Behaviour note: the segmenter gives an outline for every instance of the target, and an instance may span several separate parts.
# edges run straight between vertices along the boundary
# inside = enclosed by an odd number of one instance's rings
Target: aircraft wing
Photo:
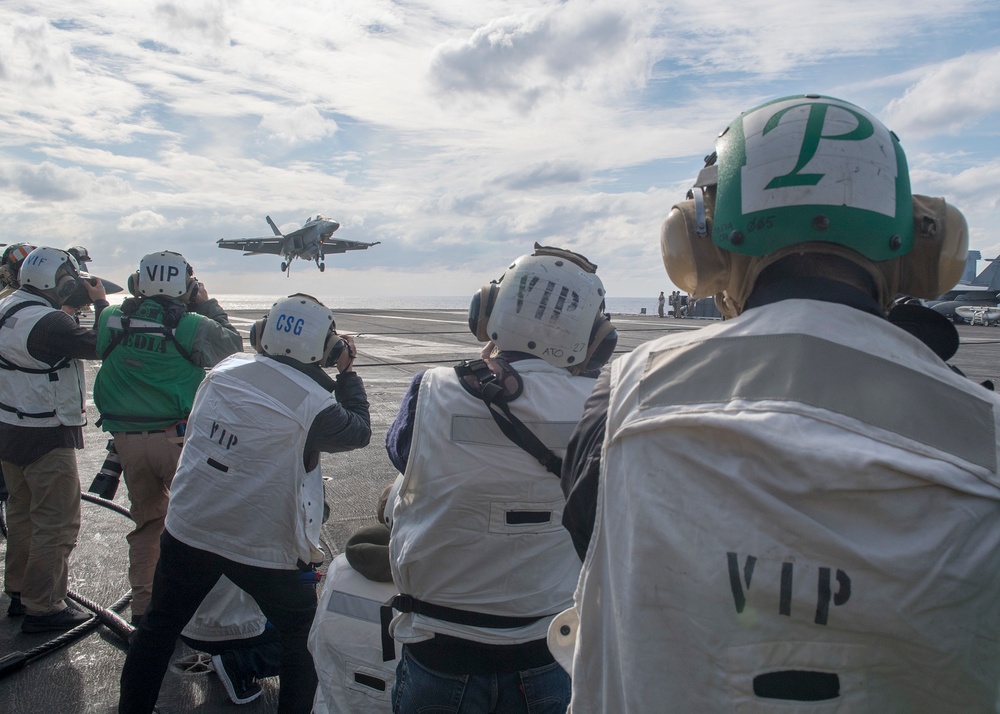
[[[280,255],[284,241],[284,238],[274,237],[266,237],[262,238],[242,239],[221,239],[217,241],[218,247],[244,251],[247,255],[254,254],[271,254]]]
[[[358,241],[326,239],[322,244],[323,250],[323,256],[327,255],[340,253],[344,253],[350,250],[359,250],[366,249],[372,246],[380,244],[380,242],[369,243]]]

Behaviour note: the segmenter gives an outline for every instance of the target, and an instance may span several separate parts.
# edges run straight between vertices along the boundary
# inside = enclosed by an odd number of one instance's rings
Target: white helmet
[[[469,323],[471,331],[483,342],[491,340],[500,351],[516,351],[532,354],[558,367],[579,371],[599,367],[611,357],[618,336],[603,311],[605,295],[603,284],[596,274],[596,266],[583,256],[567,250],[536,245],[534,253],[517,257],[500,279],[482,288],[470,305]]]
[[[196,282],[193,276],[193,270],[181,254],[171,251],[162,251],[146,255],[140,260],[139,270],[129,278],[128,289],[135,297],[166,297],[183,301],[189,296]]]
[[[266,316],[253,325],[250,335],[251,345],[259,352],[274,356],[289,357],[305,364],[319,363],[324,367],[334,365],[344,348],[344,342],[337,336],[333,312],[313,297],[305,294],[295,294],[275,302]]]
[[[29,286],[52,297],[60,305],[76,291],[81,274],[77,260],[67,251],[49,247],[39,247],[30,252],[20,263],[18,277],[22,286]]]

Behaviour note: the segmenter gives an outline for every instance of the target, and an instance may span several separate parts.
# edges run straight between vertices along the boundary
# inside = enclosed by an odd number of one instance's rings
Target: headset
[[[748,292],[764,267],[793,252],[824,253],[843,256],[860,265],[861,255],[844,246],[818,241],[789,246],[769,256],[755,258],[734,253],[717,246],[711,238],[716,187],[711,173],[703,170],[698,182],[688,193],[688,199],[675,205],[662,226],[661,251],[670,278],[677,286],[697,299],[729,291],[739,293],[740,272],[748,272],[742,292]],[[894,298],[896,293],[931,299],[951,289],[961,276],[968,249],[968,225],[962,213],[943,199],[912,194],[912,208],[914,231],[913,249],[897,258],[883,261],[863,260],[886,301]]]
[[[58,280],[54,293],[59,303],[62,304],[72,296],[77,290],[81,283],[81,279],[78,275],[64,274]]]

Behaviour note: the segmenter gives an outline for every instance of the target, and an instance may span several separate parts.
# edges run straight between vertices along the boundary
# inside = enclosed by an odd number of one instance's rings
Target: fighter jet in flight
[[[282,256],[281,271],[290,274],[290,263],[296,258],[314,260],[320,271],[325,271],[324,259],[326,255],[346,252],[350,250],[363,250],[380,243],[378,242],[369,243],[346,240],[331,240],[331,236],[341,225],[337,222],[320,214],[306,220],[303,227],[284,235],[268,215],[265,219],[274,232],[274,237],[267,237],[247,239],[220,239],[217,243],[219,247],[244,251],[244,255],[272,254]]]

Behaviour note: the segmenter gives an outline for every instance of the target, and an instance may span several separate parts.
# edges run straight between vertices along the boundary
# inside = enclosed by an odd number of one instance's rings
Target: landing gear
[[[325,263],[320,263],[318,267],[319,267],[320,272],[324,272],[325,270]]]
[[[283,261],[281,264],[281,271],[284,272],[287,270],[288,266],[288,264],[287,263]]]

